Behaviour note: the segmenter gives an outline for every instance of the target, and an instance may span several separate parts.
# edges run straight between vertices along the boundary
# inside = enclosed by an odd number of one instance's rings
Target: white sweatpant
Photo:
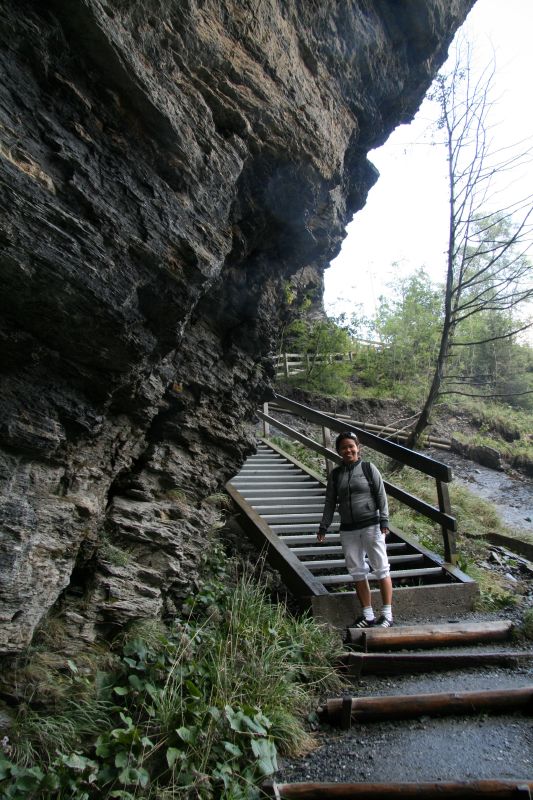
[[[386,577],[390,574],[390,567],[387,556],[385,535],[381,533],[380,526],[376,524],[359,530],[349,531],[340,531],[341,543],[348,571],[355,581],[364,580],[371,570],[364,557],[366,552],[373,572],[379,580]]]

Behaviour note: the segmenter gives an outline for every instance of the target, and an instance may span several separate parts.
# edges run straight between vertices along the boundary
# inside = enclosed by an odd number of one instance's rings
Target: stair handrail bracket
[[[257,415],[264,423],[264,437],[269,438],[271,425],[325,458],[328,474],[335,464],[342,463],[341,459],[331,446],[331,431],[340,433],[349,429],[355,433],[363,445],[379,452],[400,463],[413,468],[435,479],[438,502],[438,506],[433,506],[399,487],[386,481],[384,483],[387,494],[440,525],[443,537],[445,565],[455,568],[457,562],[456,519],[452,514],[448,486],[453,477],[451,468],[442,462],[380,437],[346,420],[340,420],[283,396],[275,393],[272,399],[280,408],[322,427],[324,444],[320,444],[272,416],[268,410],[268,403],[264,403],[263,410],[257,410]]]

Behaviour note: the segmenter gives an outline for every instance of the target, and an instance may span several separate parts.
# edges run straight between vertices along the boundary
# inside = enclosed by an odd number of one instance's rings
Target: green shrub
[[[185,604],[184,615],[169,628],[152,622],[134,625],[129,634],[117,642],[112,671],[82,678],[73,662],[63,678],[74,687],[80,679],[98,690],[94,699],[105,708],[107,716],[95,713],[91,729],[81,700],[76,714],[66,715],[66,702],[56,711],[56,719],[69,722],[58,726],[47,713],[20,716],[12,741],[4,741],[4,755],[0,761],[0,788],[5,798],[65,798],[85,800],[103,796],[126,799],[171,797],[234,800],[256,797],[256,786],[277,768],[277,752],[297,754],[311,746],[305,720],[319,694],[341,686],[331,663],[339,651],[338,637],[309,618],[294,619],[283,606],[270,603],[265,589],[236,564],[227,565],[221,548],[212,543],[205,556],[207,580],[200,585],[198,593]],[[20,741],[32,730],[33,747],[20,756]]]

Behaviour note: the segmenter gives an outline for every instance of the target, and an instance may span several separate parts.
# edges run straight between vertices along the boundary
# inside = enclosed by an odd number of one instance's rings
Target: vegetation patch
[[[45,669],[41,662],[39,676],[28,674],[40,662],[35,652],[19,665],[19,679],[29,687],[8,736],[3,740],[0,761],[0,790],[4,798],[67,798],[83,800],[105,796],[125,800],[136,798],[216,798],[236,800],[259,796],[258,784],[277,769],[277,753],[296,754],[313,747],[305,720],[320,693],[341,688],[332,664],[339,651],[338,637],[309,618],[293,619],[281,605],[270,604],[266,591],[235,563],[227,564],[221,547],[211,542],[203,572],[211,576],[184,606],[182,616],[167,626],[150,621],[133,626],[111,650],[84,664],[56,659],[56,666]],[[49,686],[48,692],[35,693],[42,684]]]

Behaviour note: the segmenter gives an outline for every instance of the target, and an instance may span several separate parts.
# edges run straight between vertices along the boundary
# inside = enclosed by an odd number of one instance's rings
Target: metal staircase
[[[265,550],[269,560],[280,572],[288,588],[297,596],[308,601],[316,615],[342,627],[353,619],[355,598],[352,578],[347,571],[340,543],[339,522],[337,513],[324,544],[317,544],[316,534],[322,514],[326,485],[320,477],[272,443],[262,439],[255,454],[249,457],[238,474],[225,486],[240,510],[242,524],[261,550]],[[450,602],[450,611],[464,606],[465,610],[471,608],[477,587],[467,576],[396,529],[392,520],[387,542],[393,588],[401,590],[395,593],[395,607],[403,606],[411,619],[414,611],[426,609],[438,603],[440,612]],[[374,590],[376,578],[371,572],[368,577]]]

